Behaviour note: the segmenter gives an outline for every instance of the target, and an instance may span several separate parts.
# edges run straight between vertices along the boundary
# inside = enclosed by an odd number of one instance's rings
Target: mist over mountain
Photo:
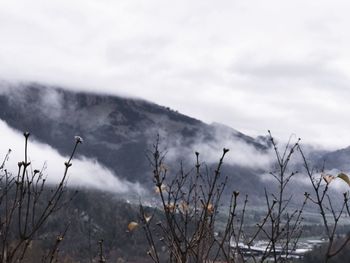
[[[161,147],[167,151],[166,162],[176,170],[179,166],[180,160],[189,167],[195,163],[194,151],[200,152],[201,160],[206,162],[209,167],[217,162],[224,147],[230,149],[230,155],[226,158],[223,172],[232,179],[232,183],[228,185],[230,189],[238,189],[253,196],[261,194],[265,186],[270,183],[261,176],[271,171],[273,156],[269,141],[265,135],[253,138],[222,124],[215,123],[207,124],[166,107],[161,106],[143,100],[90,93],[68,91],[62,88],[45,86],[37,84],[28,84],[10,85],[2,83],[0,89],[0,119],[4,121],[11,127],[19,131],[30,131],[36,141],[50,146],[64,156],[69,155],[72,148],[72,139],[76,134],[84,138],[84,143],[77,156],[93,160],[109,171],[119,180],[129,184],[138,184],[148,189],[152,182],[152,171],[146,156],[159,134],[161,141]],[[318,163],[327,158],[327,168],[350,168],[343,165],[350,154],[350,150],[344,150],[332,153],[323,151],[310,150],[309,157]],[[252,188],[252,184],[258,187]],[[338,158],[339,154],[343,157]]]

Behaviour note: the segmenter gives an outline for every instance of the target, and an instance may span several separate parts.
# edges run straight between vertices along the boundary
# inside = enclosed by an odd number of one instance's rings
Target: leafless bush
[[[276,171],[270,172],[278,185],[278,193],[270,193],[265,188],[265,196],[267,211],[262,221],[258,223],[255,232],[248,238],[245,233],[245,216],[248,197],[246,197],[238,210],[238,203],[239,191],[233,191],[226,216],[227,220],[224,229],[218,234],[215,223],[217,218],[221,200],[228,178],[223,176],[221,172],[224,159],[229,150],[224,149],[215,170],[211,173],[207,166],[200,162],[198,152],[195,153],[196,159],[195,167],[187,173],[181,164],[179,173],[169,177],[167,168],[164,162],[165,155],[159,150],[159,137],[154,145],[149,158],[153,171],[153,178],[155,189],[159,196],[161,210],[164,214],[164,219],[154,223],[153,214],[146,213],[145,207],[140,204],[140,221],[150,246],[148,254],[154,262],[161,262],[160,256],[162,244],[166,249],[168,262],[218,262],[222,260],[226,262],[264,262],[272,259],[273,262],[284,262],[288,259],[291,252],[295,249],[302,231],[301,224],[303,210],[307,199],[306,197],[299,210],[290,211],[289,206],[292,196],[286,197],[285,191],[296,172],[290,172],[287,165],[299,144],[299,141],[292,145],[288,143],[283,152],[279,152],[276,145],[270,133],[270,139],[274,148],[277,162]],[[266,239],[268,243],[265,250],[261,255],[254,257],[252,246],[258,237]],[[138,223],[134,222],[129,231],[133,229]],[[246,255],[247,251],[251,251],[249,259]]]
[[[195,171],[185,172],[181,164],[180,173],[168,183],[167,180],[167,169],[164,163],[164,156],[159,150],[159,141],[157,140],[150,158],[150,161],[153,168],[153,177],[156,190],[159,195],[161,203],[162,211],[164,211],[165,221],[157,223],[162,233],[162,240],[168,249],[170,262],[201,262],[208,259],[212,248],[216,242],[214,234],[214,225],[221,196],[225,187],[227,178],[221,180],[221,169],[223,161],[228,149],[224,149],[221,157],[213,176],[209,175],[208,169],[203,173],[201,164],[199,160],[199,153],[196,153],[196,160]],[[148,254],[155,262],[160,262],[159,256],[150,223],[152,216],[145,214],[142,204],[140,208],[142,214],[141,218],[150,247]]]
[[[24,160],[18,163],[18,171],[16,175],[9,172],[6,168],[6,161],[8,160],[10,152],[6,155],[5,159],[0,168],[0,183],[1,187],[0,192],[0,263],[20,262],[24,260],[26,253],[31,245],[35,236],[43,226],[50,216],[63,207],[68,202],[63,199],[66,188],[68,170],[72,164],[72,160],[78,146],[82,142],[81,138],[77,136],[73,150],[69,159],[65,164],[65,169],[59,184],[49,190],[42,170],[32,170],[28,155],[28,140],[30,135],[27,131],[24,135],[25,139]],[[42,261],[49,262],[54,262],[58,250],[58,246],[67,230],[67,228],[61,236],[57,237],[56,243],[48,255],[43,257]]]
[[[255,262],[263,262],[269,259],[273,262],[286,262],[295,250],[302,232],[302,226],[301,224],[303,219],[302,214],[307,200],[306,196],[299,209],[292,210],[289,206],[294,196],[286,194],[286,191],[292,179],[298,172],[289,169],[289,164],[297,148],[298,148],[300,139],[298,139],[296,143],[292,144],[288,142],[282,152],[279,149],[269,130],[270,141],[275,153],[276,161],[275,170],[269,173],[273,176],[278,187],[276,193],[269,193],[267,189],[265,189],[265,197],[267,209],[266,215],[261,224],[257,224],[258,230],[256,233],[247,243],[249,248],[253,243],[258,233],[259,235],[260,232],[267,241],[267,244],[265,250],[260,258],[258,259],[253,258]]]
[[[340,239],[336,240],[336,231],[339,225],[340,219],[345,216],[350,217],[349,202],[349,191],[344,192],[342,197],[338,196],[334,197],[330,192],[330,185],[333,180],[339,178],[346,182],[350,187],[350,182],[349,178],[345,173],[341,173],[336,176],[324,173],[324,167],[319,171],[311,167],[301,147],[298,145],[298,149],[302,157],[306,173],[310,180],[313,191],[312,193],[306,193],[307,198],[315,205],[318,207],[325,230],[328,243],[327,248],[324,254],[324,262],[328,262],[332,258],[338,254],[343,250],[350,240],[350,234],[344,239]]]

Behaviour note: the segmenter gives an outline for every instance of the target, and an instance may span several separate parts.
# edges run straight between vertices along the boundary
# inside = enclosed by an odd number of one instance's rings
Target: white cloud
[[[95,160],[84,157],[79,158],[74,158],[68,172],[68,186],[73,187],[98,189],[114,193],[133,193],[136,195],[143,193],[144,189],[138,184],[134,184],[125,180],[120,179],[110,170],[100,164]],[[41,170],[44,165],[47,167],[44,172],[47,177],[47,182],[51,184],[59,183],[64,173],[65,168],[64,163],[70,158],[67,156],[62,156],[54,149],[48,145],[34,141],[30,138],[28,148],[28,154],[31,164],[31,168]],[[18,169],[17,162],[24,160],[24,137],[18,132],[12,129],[4,122],[0,120],[0,154],[4,159],[8,149],[11,149],[10,159],[6,164],[6,169],[15,175]]]
[[[239,137],[240,135],[229,127],[219,124],[214,124],[212,135],[209,135],[213,138],[208,140],[208,134],[201,133],[199,132],[190,146],[183,140],[185,138],[169,136],[165,131],[161,131],[161,143],[163,138],[167,141],[167,145],[164,147],[166,150],[166,160],[176,161],[180,160],[185,162],[189,160],[192,165],[196,162],[195,152],[199,152],[200,156],[199,161],[209,164],[218,163],[224,148],[229,149],[229,152],[226,154],[224,162],[231,165],[237,165],[241,167],[246,167],[258,170],[260,169],[269,170],[275,161],[274,154],[271,149],[259,149],[248,141]]]
[[[346,120],[349,109],[350,41],[348,9],[350,4],[343,0],[327,1],[294,1],[222,0],[164,1],[156,0],[114,1],[106,0],[74,1],[60,0],[46,1],[42,0],[24,1],[0,1],[0,32],[2,39],[0,46],[0,77],[7,80],[26,80],[62,85],[78,89],[141,97],[170,107],[208,122],[221,122],[252,135],[265,134],[267,129],[271,129],[277,137],[288,138],[290,133],[295,133],[309,143],[317,143],[333,147],[350,145],[348,133],[350,126]]]

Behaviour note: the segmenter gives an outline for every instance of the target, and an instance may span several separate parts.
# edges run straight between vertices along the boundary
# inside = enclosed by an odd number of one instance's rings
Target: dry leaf
[[[206,206],[206,210],[210,213],[208,214],[213,214],[214,212],[214,205],[210,203],[209,203],[207,207]]]
[[[152,216],[147,216],[149,215],[144,214],[144,219],[146,223],[149,223],[152,218]]]
[[[186,213],[187,212],[189,207],[187,202],[184,201],[179,204],[179,209],[182,213]]]
[[[165,210],[168,212],[172,212],[171,213],[175,212],[175,205],[172,203],[170,203],[165,206]]]
[[[136,228],[140,225],[136,222],[133,221],[128,224],[128,229],[130,232],[136,229]]]
[[[160,193],[160,191],[165,192],[167,188],[168,187],[164,184],[159,185],[161,186],[156,186],[155,188],[155,192],[158,193]]]
[[[209,204],[208,205],[207,209],[209,213],[213,213],[214,211],[214,207],[211,203]]]
[[[345,173],[341,173],[336,176],[344,181],[350,186],[350,180],[348,176],[349,175],[343,174]]]
[[[335,178],[335,176],[327,174],[323,174],[322,177],[328,185],[329,184],[331,183],[331,180],[332,182]]]

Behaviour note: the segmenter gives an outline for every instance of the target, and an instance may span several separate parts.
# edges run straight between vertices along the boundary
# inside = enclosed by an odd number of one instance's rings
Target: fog
[[[110,170],[99,163],[96,160],[84,157],[79,157],[78,159],[74,158],[72,162],[73,164],[69,169],[68,187],[73,187],[99,189],[114,193],[122,193],[141,194],[145,191],[138,183],[134,184],[125,180],[119,179],[117,175]],[[29,137],[28,155],[31,163],[30,169],[36,169],[40,170],[45,166],[44,175],[47,176],[47,183],[54,184],[59,182],[63,175],[65,167],[64,163],[70,158],[67,156],[61,156],[55,149],[48,145],[36,141]],[[0,157],[4,159],[8,149],[11,149],[10,157],[6,164],[6,169],[13,174],[16,174],[18,167],[17,163],[24,159],[24,136],[19,132],[9,127],[4,121],[0,120]],[[72,146],[74,143],[74,138],[72,138]]]
[[[164,131],[160,131],[161,136],[161,140],[164,140],[164,150],[166,150],[166,158],[171,161],[180,160],[191,160],[193,164],[196,161],[195,152],[200,153],[200,161],[208,163],[208,164],[217,163],[222,155],[224,148],[229,149],[224,161],[224,163],[254,169],[256,170],[261,169],[269,170],[275,159],[272,149],[260,149],[250,142],[240,137],[239,133],[233,129],[224,125],[214,124],[213,127],[213,138],[209,140],[206,138],[206,134],[197,133],[193,143],[189,145],[184,138],[179,137],[170,136]]]

